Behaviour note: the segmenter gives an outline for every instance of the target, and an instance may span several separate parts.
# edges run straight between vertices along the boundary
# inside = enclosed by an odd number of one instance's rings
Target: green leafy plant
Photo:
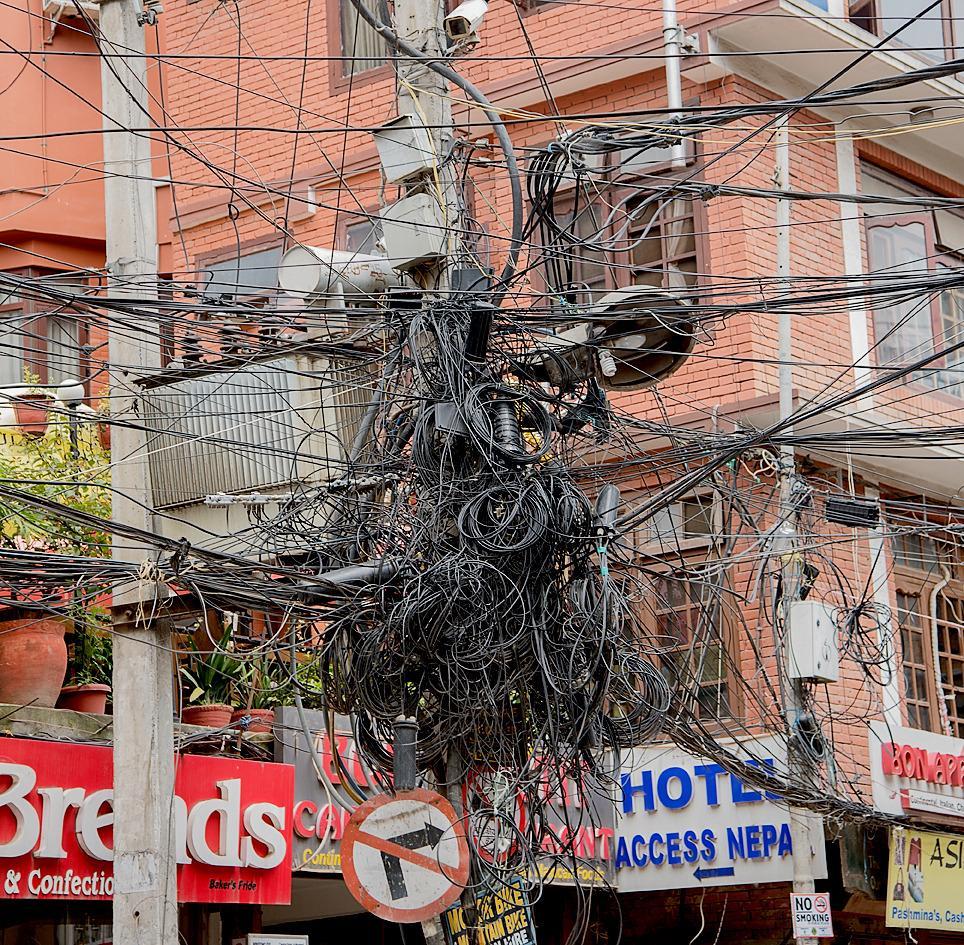
[[[230,633],[225,633],[221,640],[209,650],[202,650],[192,636],[189,641],[187,657],[178,670],[184,686],[185,702],[195,705],[209,705],[216,704],[237,705],[236,686],[242,675],[242,663],[235,652]]]
[[[249,659],[244,662],[238,682],[238,704],[243,707],[258,709],[267,709],[291,703],[293,688],[288,666],[270,654]]]
[[[298,663],[296,674],[300,694],[305,708],[314,709],[324,709],[323,694],[324,688],[318,659],[311,659],[306,661]]]
[[[88,608],[83,611],[82,623],[75,620],[74,629],[74,657],[71,677],[73,685],[112,685],[112,638],[106,628],[109,623],[109,615],[101,608]]]
[[[69,425],[65,417],[52,418],[44,437],[5,443],[0,452],[0,483],[21,494],[0,496],[0,547],[107,558],[111,551],[109,534],[97,524],[80,521],[68,514],[71,510],[109,521],[111,516],[110,469],[108,456],[101,447],[93,423],[81,423],[76,450],[70,440]],[[40,500],[42,504],[31,502],[30,496]],[[56,506],[65,507],[61,515]]]

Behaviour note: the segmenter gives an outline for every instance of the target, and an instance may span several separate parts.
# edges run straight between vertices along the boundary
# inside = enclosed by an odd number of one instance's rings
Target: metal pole
[[[142,578],[134,589],[114,593],[113,684],[114,724],[114,865],[113,938],[123,945],[176,945],[178,938],[173,805],[174,767],[172,672],[169,635],[151,617],[155,600],[165,592],[152,576],[150,547],[132,548],[129,538],[114,540],[114,558],[141,563]],[[150,152],[145,35],[135,0],[106,0],[100,4],[99,26],[102,50],[101,71],[105,129],[125,129],[131,133],[104,134],[106,245],[110,297],[136,302],[147,312],[156,301],[157,265],[156,211]],[[152,531],[150,478],[145,437],[136,427],[137,378],[160,368],[160,347],[156,320],[139,313],[109,335],[111,411],[118,422],[112,428],[113,519]]]
[[[780,505],[780,527],[777,539],[781,560],[781,593],[779,608],[784,629],[788,624],[789,608],[799,597],[801,581],[801,564],[797,548],[793,491],[795,476],[795,453],[792,445],[784,444],[781,448]],[[790,818],[793,864],[793,893],[811,894],[815,891],[809,817],[803,811],[790,809]],[[793,413],[793,359],[791,314],[786,307],[781,307],[778,318],[779,408],[781,421]],[[791,200],[781,197],[776,201],[776,275],[781,281],[781,289],[788,289],[791,276]],[[784,677],[785,716],[791,732],[804,712],[803,681],[790,677],[784,652],[780,671]],[[788,191],[790,182],[790,158],[788,118],[783,118],[776,127],[776,163],[774,180],[777,190]],[[791,783],[806,783],[811,761],[798,747],[791,736],[788,746],[788,764]],[[817,945],[817,939],[799,936],[796,940],[797,945]],[[789,428],[784,428],[784,435],[791,432]]]
[[[667,117],[669,123],[678,122],[682,116],[682,91],[681,72],[682,30],[678,22],[676,0],[663,0],[663,23],[665,71],[667,90],[667,106],[670,111]],[[685,146],[681,137],[677,137],[676,143],[672,145],[672,156],[671,163],[673,167],[681,167],[685,165]]]
[[[395,723],[395,733],[393,749],[393,785],[396,791],[409,791],[416,787],[417,773],[416,753],[418,724],[413,718],[398,718]]]
[[[76,460],[79,456],[79,447],[77,406],[73,404],[67,404],[66,408],[68,412],[68,424],[69,440],[72,458]]]

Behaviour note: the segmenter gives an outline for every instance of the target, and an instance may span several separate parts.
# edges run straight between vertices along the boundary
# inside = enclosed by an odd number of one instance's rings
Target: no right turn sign
[[[828,938],[833,937],[831,912],[828,893],[814,893],[812,894],[790,894],[790,901],[793,920],[793,933],[795,938]]]

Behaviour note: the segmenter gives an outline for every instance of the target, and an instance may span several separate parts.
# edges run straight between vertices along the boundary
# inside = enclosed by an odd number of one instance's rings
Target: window
[[[49,384],[57,384],[67,379],[78,379],[82,376],[81,361],[81,354],[78,322],[73,318],[52,315],[46,317],[47,361],[47,376]]]
[[[698,285],[699,259],[695,203],[689,198],[665,198],[662,178],[646,173],[642,179],[618,180],[604,186],[573,188],[557,197],[553,212],[560,234],[545,226],[536,241],[545,244],[542,267],[548,289],[575,302],[587,302],[617,288],[632,285],[645,285],[676,290],[692,298]]]
[[[379,255],[383,254],[378,245],[379,241],[382,237],[382,224],[377,215],[348,224],[345,228],[343,246],[346,251],[369,255]]]
[[[920,607],[920,595],[898,592],[897,597],[898,616],[903,658],[903,671],[908,724],[912,727],[928,730],[932,728],[930,704],[932,684],[926,656],[929,649],[925,643]]]
[[[91,290],[88,275],[76,272],[59,272],[30,268],[16,273],[22,278],[36,281],[36,285],[50,287],[51,297],[47,298],[42,287],[35,298],[24,298],[14,292],[0,296],[0,387],[23,384],[27,375],[37,379],[42,384],[56,385],[66,379],[78,379],[85,383],[91,373],[91,349],[87,348],[89,315],[79,313],[70,303],[70,296],[81,296]]]
[[[849,19],[857,26],[879,37],[889,35],[905,24],[910,23],[893,41],[894,45],[904,47],[923,58],[931,60],[942,60],[954,57],[962,39],[960,21],[964,13],[961,0],[946,0],[926,12],[922,12],[929,4],[923,0],[852,0],[849,5]]]
[[[27,344],[25,319],[21,311],[13,311],[3,314],[0,324],[0,386],[13,386],[23,382],[26,364]]]
[[[942,731],[941,699],[953,734],[964,738],[964,555],[956,544],[932,537],[935,533],[941,535],[939,523],[931,523],[930,536],[920,530],[898,533],[892,540],[897,588],[897,620],[900,636],[904,687],[908,724],[921,729]]]
[[[942,687],[942,693],[946,705],[952,733],[958,737],[964,736],[964,596],[958,597],[942,592],[937,597],[937,618],[938,656]]]
[[[204,296],[226,296],[232,299],[241,299],[248,302],[263,302],[274,293],[278,284],[278,267],[282,253],[281,246],[254,251],[238,256],[208,264],[201,272],[199,290]]]
[[[677,551],[708,546],[720,534],[719,510],[712,495],[695,496],[673,503],[657,512],[646,528],[640,529],[638,533],[642,551],[649,554],[670,554]]]
[[[388,47],[386,42],[358,13],[351,0],[340,0],[341,55],[349,57],[343,61],[343,76],[354,75],[384,65],[387,60]],[[390,17],[385,0],[362,0],[367,9],[383,22],[390,23]]]
[[[964,266],[964,257],[958,252],[964,245],[964,217],[953,211],[886,202],[889,196],[935,196],[865,164],[861,172],[863,192],[886,198],[877,203],[865,205],[865,220],[869,271],[882,277],[932,272],[939,273]],[[941,351],[964,340],[964,293],[958,288],[935,296],[915,292],[907,298],[875,306],[873,312],[876,360],[879,365],[899,367]],[[935,359],[927,368],[913,375],[914,381],[959,397],[964,396],[964,354],[958,351]]]
[[[657,581],[654,607],[656,624],[656,645],[659,650],[660,667],[666,680],[677,695],[692,694],[694,702],[692,709],[703,719],[721,718],[731,715],[728,675],[728,655],[716,599],[719,590],[711,584],[709,574],[696,568],[683,572],[671,572]]]

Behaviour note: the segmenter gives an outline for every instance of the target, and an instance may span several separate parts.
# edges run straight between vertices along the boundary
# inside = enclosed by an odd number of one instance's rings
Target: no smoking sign
[[[366,910],[383,919],[401,923],[420,922],[439,914],[458,899],[469,878],[469,852],[463,828],[450,803],[439,794],[421,788],[390,795],[378,795],[358,807],[351,817],[342,840],[342,866],[346,885],[354,897]]]
[[[828,893],[814,893],[812,894],[790,894],[790,901],[793,920],[793,930],[795,938],[816,938],[833,937],[831,910]]]

